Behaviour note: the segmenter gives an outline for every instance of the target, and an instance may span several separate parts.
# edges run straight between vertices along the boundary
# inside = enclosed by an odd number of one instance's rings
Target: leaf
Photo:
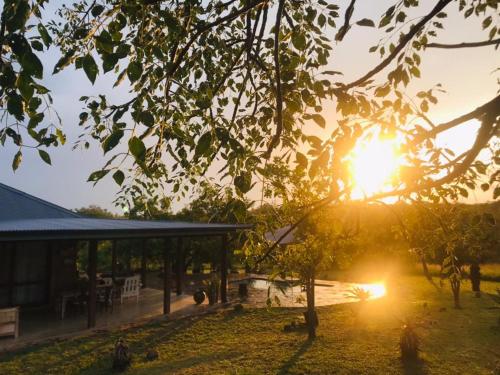
[[[496,200],[499,196],[500,198],[500,186],[496,186],[498,187],[495,187],[493,194],[493,199]]]
[[[154,125],[155,119],[154,121],[154,116],[150,113],[152,112],[144,111],[139,115],[139,119],[141,123],[142,123],[148,127],[152,127]]]
[[[24,119],[23,108],[23,102],[21,96],[15,93],[13,93],[8,96],[7,103],[7,109],[10,114],[14,116],[17,120],[21,121]]]
[[[130,62],[127,68],[127,75],[129,79],[132,83],[138,80],[141,76],[143,71],[142,64],[136,61],[131,61],[133,62]]]
[[[234,182],[234,183],[236,187],[240,192],[244,194],[248,192],[251,188],[252,187],[251,180],[251,174],[247,172],[245,172],[235,177]]]
[[[43,77],[43,65],[39,59],[34,53],[30,52],[26,52],[19,61],[23,69],[26,73],[35,77],[35,78],[42,79]]]
[[[104,10],[105,9],[103,5],[97,4],[99,5],[96,5],[92,8],[91,13],[93,17],[98,17]]]
[[[34,91],[34,87],[31,84],[31,80],[29,76],[23,72],[21,72],[18,76],[16,83],[16,85],[25,101],[29,101],[33,95]]]
[[[83,64],[83,68],[88,78],[91,82],[93,85],[95,81],[98,73],[98,67],[93,57],[89,54],[88,54],[83,57],[82,64]]]
[[[109,171],[110,170],[100,170],[96,171],[93,171],[95,172],[91,173],[87,181],[92,182],[96,182],[103,178],[105,176],[106,176]]]
[[[43,24],[39,23],[37,26],[38,31],[42,39],[42,40],[46,47],[49,47],[52,42],[52,39],[49,34],[47,30]]]
[[[46,151],[42,150],[38,150],[39,155],[44,162],[50,165],[51,165],[51,160],[50,156]]]
[[[206,132],[208,133],[203,134],[199,139],[195,149],[195,157],[199,157],[207,154],[208,150],[209,150],[212,143],[212,136],[211,132]]]
[[[312,117],[313,121],[322,128],[325,128],[326,124],[326,122],[324,118],[319,114],[313,114]]]
[[[306,40],[305,33],[303,32],[293,32],[291,38],[293,46],[297,49],[301,51],[305,49],[306,47]]]
[[[65,53],[65,55],[59,59],[59,60],[56,64],[53,71],[53,75],[61,71],[62,69],[70,64],[75,53],[75,49],[72,49]]]
[[[113,149],[119,142],[122,137],[123,137],[124,133],[122,130],[116,130],[111,134],[103,141],[102,146],[105,155],[108,151],[109,151]]]
[[[125,177],[124,173],[120,170],[117,170],[112,176],[116,183],[120,186],[122,185],[125,178]]]
[[[146,149],[144,144],[142,140],[136,137],[131,137],[128,143],[129,149],[131,153],[136,159],[140,161],[144,161],[146,153]]]
[[[360,26],[371,27],[375,27],[375,23],[371,19],[365,18],[364,18],[360,20],[355,23]]]
[[[13,171],[16,171],[18,168],[22,160],[22,152],[19,150],[15,155],[12,163],[12,167]]]
[[[489,190],[490,185],[488,183],[484,183],[480,185],[480,186],[483,191],[485,191]]]
[[[307,157],[303,154],[299,152],[297,152],[296,155],[296,161],[299,167],[304,168],[304,169],[307,168],[308,162],[308,161]]]

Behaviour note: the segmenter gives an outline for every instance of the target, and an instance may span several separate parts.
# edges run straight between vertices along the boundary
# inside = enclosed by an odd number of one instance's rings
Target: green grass
[[[110,372],[113,344],[118,337],[124,337],[129,344],[134,357],[129,373],[138,374],[393,374],[491,374],[500,358],[500,328],[496,327],[500,312],[490,297],[474,298],[466,282],[462,296],[463,310],[452,309],[451,295],[448,290],[439,293],[421,277],[404,277],[388,284],[389,295],[381,300],[367,302],[363,307],[356,304],[318,308],[320,323],[317,340],[308,341],[305,332],[284,333],[283,325],[300,316],[302,310],[275,308],[270,311],[263,309],[246,309],[241,313],[225,311],[201,317],[153,323],[123,331],[104,332],[83,338],[54,342],[29,348],[19,352],[0,355],[0,374],[106,374]],[[399,357],[398,344],[401,320],[406,317],[413,319],[421,338],[422,362],[410,367],[404,367]],[[148,362],[144,359],[147,348],[155,348],[159,353],[159,360]],[[483,290],[493,292],[500,284],[491,282],[483,282]]]
[[[500,282],[500,263],[489,263],[487,264],[481,264],[481,276],[482,280],[493,281]],[[440,275],[441,270],[441,266],[437,264],[429,264],[428,266],[430,274],[436,277]],[[420,264],[416,264],[414,271],[417,274],[422,273],[422,268]],[[464,267],[464,277],[467,278],[468,276],[468,267]]]

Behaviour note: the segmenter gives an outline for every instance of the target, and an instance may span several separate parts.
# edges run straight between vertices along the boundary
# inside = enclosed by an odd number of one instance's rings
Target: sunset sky
[[[11,186],[68,208],[75,208],[95,204],[116,211],[112,203],[118,187],[110,177],[94,186],[86,181],[89,174],[102,166],[105,160],[99,144],[93,143],[90,150],[72,150],[72,146],[80,132],[78,125],[78,115],[82,107],[78,99],[82,95],[106,93],[114,103],[127,96],[127,86],[122,84],[117,90],[110,90],[115,78],[109,73],[105,76],[100,75],[93,87],[82,71],[67,69],[55,76],[47,76],[45,83],[53,92],[54,106],[62,119],[68,141],[65,146],[49,150],[52,158],[52,167],[43,163],[37,153],[26,150],[19,170],[15,173],[10,169],[15,149],[10,142],[7,147],[0,148],[0,182]],[[439,97],[439,105],[429,113],[434,122],[445,121],[469,111],[494,97],[498,89],[496,68],[500,67],[500,54],[492,47],[481,48],[448,50],[430,49],[423,56],[421,70],[423,79],[410,85],[406,93],[413,94],[422,89],[427,89],[437,82],[441,83],[448,92]],[[377,29],[362,27],[353,27],[339,46],[335,48],[331,61],[331,70],[342,70],[346,75],[342,78],[346,82],[358,77],[376,64],[376,55],[367,53],[368,48],[375,44],[382,35]],[[464,22],[462,14],[458,15],[458,4],[454,3],[447,8],[449,18],[444,20],[445,30],[441,32],[436,40],[442,43],[451,43],[479,41],[487,39],[476,18]],[[460,151],[472,143],[477,126],[464,125],[455,131],[447,133],[440,141]],[[382,0],[374,1],[363,0],[357,3],[353,19],[371,18],[377,21],[391,2]],[[336,115],[333,103],[327,103],[323,114],[330,126],[324,131],[311,124],[312,132],[325,136],[331,133]],[[52,47],[49,54],[43,55],[45,72],[51,72],[60,54]],[[424,15],[435,2],[431,0],[424,0],[413,16]],[[469,202],[480,202],[491,198],[491,193],[477,192],[469,198]],[[55,3],[47,9],[47,14],[54,14]],[[347,1],[342,1],[341,18]],[[184,202],[176,203],[175,208],[179,208]],[[376,78],[383,78],[384,74],[379,74]]]

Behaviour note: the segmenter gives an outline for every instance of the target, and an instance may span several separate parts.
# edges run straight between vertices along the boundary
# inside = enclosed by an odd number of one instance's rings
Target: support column
[[[178,237],[177,241],[176,252],[176,294],[180,296],[183,292],[184,267],[184,256],[183,239],[182,237]]]
[[[111,273],[113,282],[115,282],[116,275],[117,259],[117,242],[118,241],[114,240],[112,242],[112,249],[111,247],[112,255]]]
[[[170,238],[166,238],[165,240],[163,258],[163,277],[164,275],[163,286],[164,295],[163,304],[163,314],[167,316],[170,312],[171,304],[170,305],[171,285],[171,274],[172,270],[170,249],[172,240]]]
[[[221,238],[221,267],[220,271],[221,273],[220,278],[221,282],[220,287],[221,302],[226,304],[227,300],[227,267],[228,269],[227,259],[228,243],[229,241],[228,234],[224,234]]]
[[[141,260],[141,287],[144,288],[146,287],[147,267],[147,249],[146,244],[147,246],[147,240],[143,238],[141,245],[142,249]]]
[[[97,301],[96,297],[97,273],[97,247],[98,243],[97,240],[90,240],[88,247],[88,268],[87,272],[89,281],[88,302],[87,311],[88,309],[88,320],[87,327],[91,328],[95,327],[96,323],[96,307]]]

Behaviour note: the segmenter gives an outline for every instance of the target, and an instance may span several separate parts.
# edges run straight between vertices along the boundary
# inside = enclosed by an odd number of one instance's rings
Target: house
[[[77,274],[76,263],[79,242],[88,242],[88,296],[87,327],[91,328],[96,326],[96,295],[97,249],[98,242],[104,240],[137,239],[157,238],[164,239],[165,246],[164,251],[163,314],[170,313],[171,270],[172,259],[179,255],[179,249],[175,249],[173,239],[197,236],[216,236],[221,238],[220,268],[221,288],[220,293],[222,302],[227,302],[227,253],[230,234],[250,228],[248,225],[194,223],[171,221],[158,221],[88,218],[13,188],[0,183],[0,308],[5,307],[19,306],[23,309],[32,306],[51,306],[63,291],[76,282]],[[113,252],[112,270],[115,269],[116,256]],[[178,278],[177,284],[183,280]]]

